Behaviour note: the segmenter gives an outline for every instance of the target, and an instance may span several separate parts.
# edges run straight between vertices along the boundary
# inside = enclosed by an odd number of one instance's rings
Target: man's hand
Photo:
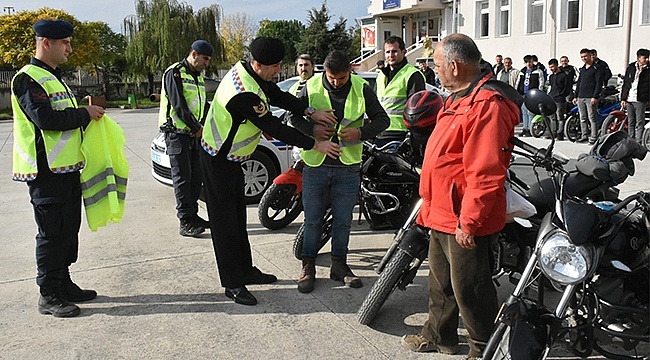
[[[193,133],[190,134],[190,137],[195,138],[200,138],[202,136],[203,126],[201,126],[201,128],[197,131]]]
[[[333,113],[334,110],[330,109],[326,110],[318,110],[313,113],[310,118],[316,122],[316,123],[327,126],[334,126],[337,124],[337,120],[335,115]]]
[[[99,120],[105,113],[105,109],[99,106],[94,105],[90,105],[86,107],[86,109],[91,119],[95,120]]]
[[[574,105],[576,105],[578,101],[578,100],[579,99],[576,98],[572,99],[573,106]]]
[[[314,135],[315,139],[322,141],[328,140],[334,135],[335,131],[335,129],[328,126],[323,125],[319,124],[316,124],[314,128]]]
[[[340,149],[339,145],[330,141],[322,141],[316,140],[313,149],[320,152],[325,154],[333,159],[337,159],[340,155]]]
[[[348,142],[352,142],[360,140],[361,133],[359,129],[360,128],[344,128],[346,129],[342,129],[339,133],[339,138],[344,141]]]
[[[470,235],[465,233],[462,229],[457,228],[455,234],[457,243],[464,249],[469,250],[473,250],[476,246],[474,239],[474,235]]]
[[[598,103],[598,99],[594,98],[591,98],[590,100],[590,104],[592,105],[596,105]]]
[[[626,102],[627,101],[623,100],[621,102],[621,106],[622,110],[624,108],[626,108]]]

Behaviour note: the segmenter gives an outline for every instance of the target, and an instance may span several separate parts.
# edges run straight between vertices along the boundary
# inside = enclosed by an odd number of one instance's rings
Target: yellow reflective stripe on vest
[[[350,81],[352,85],[345,102],[343,118],[339,124],[339,131],[346,128],[358,128],[363,126],[365,110],[365,99],[363,93],[364,85],[368,83],[358,75],[350,74]],[[308,80],[306,85],[309,101],[309,105],[317,109],[332,109],[329,93],[323,85],[323,81],[322,74],[318,74]],[[360,163],[362,159],[362,141],[344,141],[339,138],[339,144],[341,147],[341,154],[339,159],[343,164],[350,165]],[[307,165],[314,167],[320,166],[325,159],[325,154],[319,152],[315,150],[303,150],[301,156]]]
[[[388,80],[384,73],[380,72],[377,78],[377,92],[379,101],[386,112],[390,119],[390,124],[386,131],[406,131],[406,127],[403,121],[403,113],[408,99],[407,92],[408,82],[413,73],[417,72],[424,78],[422,72],[410,64],[406,64],[395,75],[387,85]]]
[[[220,150],[232,127],[232,117],[225,107],[231,99],[239,93],[250,92],[257,94],[269,109],[267,97],[255,80],[248,73],[242,63],[237,63],[224,77],[216,91],[206,121],[201,141],[201,145],[208,154],[215,156]],[[250,121],[246,120],[238,126],[232,145],[226,157],[230,161],[242,162],[251,156],[258,144],[262,131]]]

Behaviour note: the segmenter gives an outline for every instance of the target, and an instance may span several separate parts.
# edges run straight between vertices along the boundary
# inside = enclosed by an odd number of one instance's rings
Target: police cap
[[[48,19],[46,20],[40,20],[33,25],[33,29],[36,35],[36,36],[53,39],[61,39],[69,37],[73,34],[74,29],[72,25],[68,22],[60,19],[54,20]]]
[[[203,55],[212,56],[214,51],[213,47],[206,41],[204,40],[197,40],[192,43],[191,49],[197,51],[198,54]]]

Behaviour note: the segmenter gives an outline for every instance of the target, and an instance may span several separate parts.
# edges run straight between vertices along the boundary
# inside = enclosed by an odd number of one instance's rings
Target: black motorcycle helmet
[[[414,128],[427,129],[432,131],[435,126],[438,112],[443,107],[444,102],[441,96],[435,92],[426,90],[422,90],[412,95],[408,100],[403,113],[403,117],[404,123],[408,129]]]
[[[404,123],[411,133],[411,147],[413,151],[413,160],[416,166],[420,166],[423,160],[426,144],[437,122],[437,115],[444,105],[444,100],[438,93],[426,90],[422,90],[412,95],[408,100],[403,113],[403,119]]]

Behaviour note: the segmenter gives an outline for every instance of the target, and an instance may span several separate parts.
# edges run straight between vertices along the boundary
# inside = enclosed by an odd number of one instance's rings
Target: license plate
[[[151,153],[151,157],[152,161],[158,164],[160,164],[162,161],[161,155],[159,153],[152,151]]]

